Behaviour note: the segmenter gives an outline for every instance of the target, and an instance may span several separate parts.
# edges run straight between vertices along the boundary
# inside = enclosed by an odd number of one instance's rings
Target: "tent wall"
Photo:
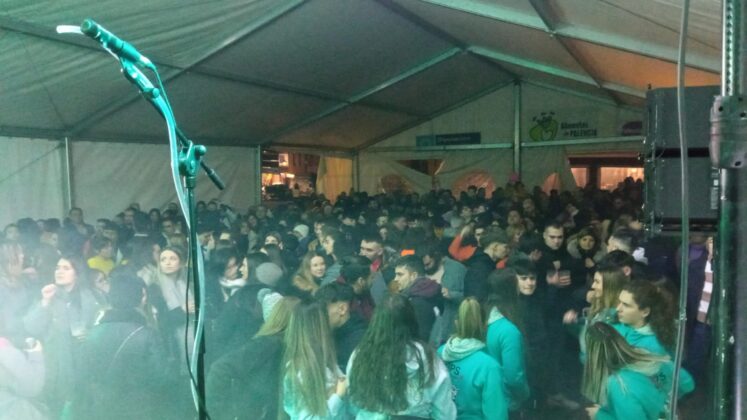
[[[323,194],[330,200],[334,200],[340,193],[349,191],[353,186],[354,176],[353,171],[354,163],[353,159],[343,158],[339,157],[323,156],[320,160],[317,178],[316,189],[318,193]]]
[[[71,204],[83,209],[88,222],[102,217],[110,218],[134,202],[138,202],[144,211],[153,208],[162,208],[176,198],[169,166],[169,151],[166,145],[69,141]],[[0,170],[0,194],[3,198],[5,210],[0,215],[0,223],[4,225],[23,217],[43,218],[64,217],[68,207],[65,197],[68,190],[65,144],[60,141],[2,138],[2,149],[8,151],[8,156],[19,156]],[[205,159],[222,178],[227,188],[220,192],[202,171],[199,175],[196,193],[198,200],[209,200],[215,198],[243,210],[257,201],[257,167],[256,148],[210,146]],[[17,209],[10,203],[25,203]]]
[[[504,185],[514,174],[513,152],[516,99],[517,90],[508,86],[493,93],[396,135],[362,151],[360,155],[361,189],[370,193],[382,191],[382,178],[389,175],[399,176],[409,191],[424,192],[435,186],[454,189],[459,180],[475,175],[489,176],[496,185]],[[605,139],[621,137],[626,126],[639,126],[643,118],[643,112],[627,107],[617,106],[613,98],[597,97],[582,94],[576,95],[529,83],[522,83],[521,88],[519,141],[524,145],[520,148],[521,179],[528,186],[542,185],[548,177],[554,174],[563,189],[575,186],[567,158],[569,153],[611,150],[640,150],[640,141],[605,143]],[[417,147],[416,137],[422,135],[461,133],[481,132],[481,144],[462,147],[450,147],[439,150]],[[397,160],[440,159],[444,161],[434,178],[404,166]],[[579,139],[592,142],[591,144],[563,145]]]
[[[23,217],[41,218],[58,217],[64,213],[66,206],[65,146],[63,141],[40,140],[36,139],[0,137],[0,154],[3,158],[3,163],[0,167],[0,228]]]

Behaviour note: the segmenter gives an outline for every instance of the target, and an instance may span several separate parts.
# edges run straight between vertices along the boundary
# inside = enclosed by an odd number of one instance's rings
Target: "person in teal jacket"
[[[509,397],[504,391],[500,365],[496,360],[484,352],[485,344],[483,340],[485,336],[485,329],[480,305],[475,298],[470,297],[466,299],[459,305],[455,333],[450,337],[447,342],[438,349],[438,354],[446,364],[453,385],[456,389],[455,400],[458,420],[508,420],[508,403]]]
[[[612,325],[632,347],[643,349],[655,355],[673,357],[676,324],[675,319],[676,310],[671,296],[667,296],[665,291],[645,280],[636,280],[625,286],[620,294],[617,312],[619,322]],[[678,387],[678,397],[680,398],[692,391],[695,386],[694,379],[685,369],[681,369]],[[671,373],[668,380],[671,384]]]
[[[647,351],[630,346],[615,328],[606,323],[598,322],[588,326],[586,340],[588,360],[584,367],[582,394],[596,404],[586,409],[591,420],[656,420],[666,413],[673,369],[673,365],[668,356],[651,354]]]
[[[518,306],[518,291],[516,271],[510,269],[505,269],[492,273],[488,278],[488,287],[489,293],[485,305],[488,311],[486,346],[488,354],[497,360],[502,369],[504,386],[510,396],[509,409],[516,410],[529,396],[529,387],[527,382],[525,364],[525,356],[522,333],[519,327]]]

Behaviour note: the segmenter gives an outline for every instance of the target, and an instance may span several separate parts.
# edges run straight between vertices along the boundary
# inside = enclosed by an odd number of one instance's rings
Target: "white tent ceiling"
[[[95,42],[80,36],[55,34],[56,24],[77,24],[90,17],[135,46],[158,65],[181,127],[195,139],[208,144],[250,145],[265,144],[351,150],[365,147],[516,80],[552,85],[611,100],[621,106],[642,107],[646,88],[674,86],[681,0],[226,0],[216,1],[172,0],[96,1],[86,0],[2,0],[0,8],[0,135],[45,138],[162,142],[166,131],[158,116],[118,72],[118,66]],[[689,38],[687,85],[719,84],[721,1],[693,0]]]

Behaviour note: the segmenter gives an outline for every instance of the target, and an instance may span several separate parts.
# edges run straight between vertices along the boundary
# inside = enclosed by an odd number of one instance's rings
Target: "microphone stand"
[[[201,159],[207,152],[206,146],[194,144],[177,126],[174,115],[165,93],[155,87],[133,62],[120,57],[123,74],[128,80],[137,86],[144,96],[156,109],[166,121],[169,139],[172,175],[179,203],[186,216],[189,231],[190,243],[191,277],[195,280],[194,295],[196,327],[192,361],[189,368],[194,401],[200,420],[207,419],[204,366],[205,343],[203,339],[204,333],[205,287],[202,251],[197,238],[197,221],[195,191],[197,175],[201,166],[215,184],[221,190],[225,187],[217,174]],[[182,177],[187,191],[185,199]],[[177,140],[181,147],[177,149]],[[157,73],[154,67],[152,70]]]

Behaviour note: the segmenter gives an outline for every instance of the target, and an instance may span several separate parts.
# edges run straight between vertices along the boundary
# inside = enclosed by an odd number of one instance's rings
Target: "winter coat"
[[[77,287],[70,293],[65,292],[62,288],[58,288],[57,293],[47,307],[42,306],[40,302],[34,304],[24,318],[24,325],[27,333],[41,341],[44,347],[44,353],[46,372],[44,395],[53,416],[57,415],[62,406],[71,398],[75,380],[75,373],[79,371],[82,361],[80,353],[80,346],[87,333],[93,326],[99,314],[99,305],[94,296],[89,290]]]
[[[547,364],[547,351],[549,347],[549,337],[543,313],[543,301],[540,295],[536,292],[531,296],[519,295],[519,313],[521,317],[524,328],[524,336],[526,347],[527,378],[532,394],[534,398],[540,398],[544,395],[550,381],[548,377],[549,370]]]
[[[510,407],[515,410],[529,395],[529,390],[526,378],[525,367],[525,354],[523,346],[523,338],[519,329],[499,312],[496,308],[492,308],[489,317],[486,343],[488,354],[498,361],[502,368],[504,385],[510,398]]]
[[[432,329],[435,321],[435,317],[434,308],[438,307],[439,310],[443,310],[443,297],[441,293],[441,286],[437,283],[425,277],[419,277],[409,286],[400,292],[409,299],[413,306],[418,326],[418,339],[424,342],[428,341]]]
[[[415,343],[418,354],[408,348],[405,363],[408,375],[407,396],[408,408],[396,414],[398,416],[440,420],[454,420],[457,416],[456,406],[452,397],[453,387],[446,367],[439,357],[434,357],[433,374],[434,379],[427,388],[421,388],[418,384],[418,371],[429,367],[420,365],[419,360],[428,360],[425,349],[419,343]],[[360,408],[351,403],[351,410],[355,415],[356,420],[386,420],[391,417],[384,413],[371,412]],[[353,353],[348,363],[347,370],[348,378],[350,376],[356,353]]]
[[[0,337],[0,420],[13,420],[17,419],[32,420],[46,420],[45,408],[33,400],[41,393],[44,383],[45,373],[43,355],[40,351],[24,352],[16,348],[5,337]]]
[[[335,348],[337,355],[337,361],[340,369],[345,369],[349,359],[353,352],[360,342],[367,329],[367,323],[365,319],[357,313],[352,312],[350,317],[345,324],[333,330],[333,337],[335,344]]]
[[[334,263],[328,266],[326,270],[324,275],[321,280],[321,286],[337,281],[340,276],[342,266],[339,262],[335,261]]]
[[[444,361],[449,371],[451,381],[456,391],[455,401],[459,420],[479,420],[483,419],[500,420],[508,419],[508,409],[509,397],[503,389],[502,371],[496,360],[484,352],[485,345],[481,340],[452,337],[437,352]]]
[[[255,282],[241,288],[228,299],[221,313],[216,319],[213,325],[213,332],[212,336],[214,357],[218,357],[240,347],[249,342],[259,330],[264,321],[262,307],[258,297],[260,290],[269,288],[264,283]]]
[[[441,281],[442,287],[448,289],[449,293],[449,298],[444,298],[444,311],[436,318],[431,334],[430,341],[436,348],[446,341],[454,330],[454,322],[457,316],[459,306],[463,299],[464,295],[464,281],[467,271],[466,267],[460,263],[445,256],[443,261],[444,271]]]
[[[475,253],[465,264],[468,268],[464,281],[464,297],[476,297],[480,302],[484,301],[488,294],[487,287],[487,278],[496,269],[496,262],[491,259],[487,254],[479,248]]]
[[[283,351],[283,334],[278,335],[257,337],[240,347],[224,355],[211,365],[207,379],[207,392],[208,410],[214,420],[224,419],[275,420],[277,416],[281,360]]]
[[[164,344],[159,333],[146,325],[145,317],[135,309],[125,310],[112,309],[106,312],[81,346],[81,353],[86,363],[80,366],[77,380],[76,393],[74,404],[75,419],[102,419],[163,418],[169,407],[174,407],[175,400],[172,374],[174,366],[166,363]]]

